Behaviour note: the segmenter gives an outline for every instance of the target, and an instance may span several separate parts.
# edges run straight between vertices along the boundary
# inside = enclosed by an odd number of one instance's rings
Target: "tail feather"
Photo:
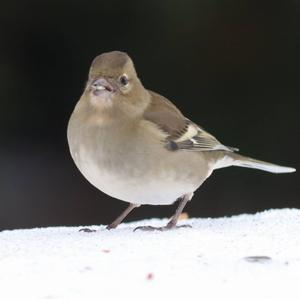
[[[295,168],[282,166],[263,161],[262,161],[244,156],[231,152],[226,152],[226,153],[216,164],[216,165],[215,169],[230,166],[237,166],[257,169],[273,173],[289,173],[294,172],[297,170]]]

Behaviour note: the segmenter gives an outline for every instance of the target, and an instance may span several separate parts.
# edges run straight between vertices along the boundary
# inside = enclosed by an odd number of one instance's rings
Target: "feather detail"
[[[156,124],[158,128],[167,134],[167,136],[164,141],[168,150],[173,151],[179,150],[200,151],[214,151],[218,150],[229,151],[237,151],[238,149],[221,144],[215,137],[207,132],[202,128],[186,118],[174,104],[159,94],[149,91],[151,98],[151,102],[146,110],[144,114],[144,119]]]
[[[190,123],[185,133],[176,140],[175,141],[177,144],[179,149],[182,149],[196,151],[212,151],[216,150],[233,151],[237,151],[238,149],[231,147],[226,146],[222,144],[213,136],[200,127],[189,121]]]

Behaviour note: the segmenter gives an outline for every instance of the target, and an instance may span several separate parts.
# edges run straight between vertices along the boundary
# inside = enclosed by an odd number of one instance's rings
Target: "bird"
[[[297,170],[291,167],[286,167],[258,160],[238,154],[238,149],[225,145],[201,127],[183,115],[181,111],[168,99],[160,94],[145,88],[138,76],[133,62],[127,53],[119,51],[113,51],[100,54],[93,60],[89,70],[88,79],[83,92],[72,113],[68,123],[67,136],[71,156],[82,175],[94,186],[109,196],[129,203],[128,207],[111,223],[107,225],[107,229],[115,229],[131,211],[142,205],[171,205],[179,200],[179,204],[174,214],[166,225],[161,227],[145,226],[140,226],[135,229],[148,231],[157,230],[162,231],[186,226],[177,225],[179,217],[185,206],[192,198],[194,193],[216,169],[232,166],[237,166],[257,169],[273,173],[290,173]]]

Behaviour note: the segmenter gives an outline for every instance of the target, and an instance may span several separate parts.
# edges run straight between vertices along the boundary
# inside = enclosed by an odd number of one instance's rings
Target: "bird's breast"
[[[174,153],[164,149],[163,145],[159,142],[144,140],[143,135],[135,134],[131,135],[120,131],[118,134],[113,136],[106,132],[99,131],[92,133],[88,130],[76,134],[77,138],[76,142],[69,141],[72,156],[78,168],[88,181],[104,193],[121,200],[138,204],[149,204],[158,205],[171,204],[178,198],[186,193],[192,192],[199,187],[206,177],[201,172],[197,167],[206,167],[200,156],[194,153],[182,152]]]

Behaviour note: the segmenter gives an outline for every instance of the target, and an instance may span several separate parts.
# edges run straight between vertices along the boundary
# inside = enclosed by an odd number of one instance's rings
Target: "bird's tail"
[[[297,170],[295,168],[289,167],[281,166],[267,162],[262,161],[247,157],[238,154],[233,152],[223,152],[222,156],[218,159],[216,164],[214,168],[215,169],[221,168],[229,166],[237,166],[257,169],[273,173],[289,173],[294,172]]]

